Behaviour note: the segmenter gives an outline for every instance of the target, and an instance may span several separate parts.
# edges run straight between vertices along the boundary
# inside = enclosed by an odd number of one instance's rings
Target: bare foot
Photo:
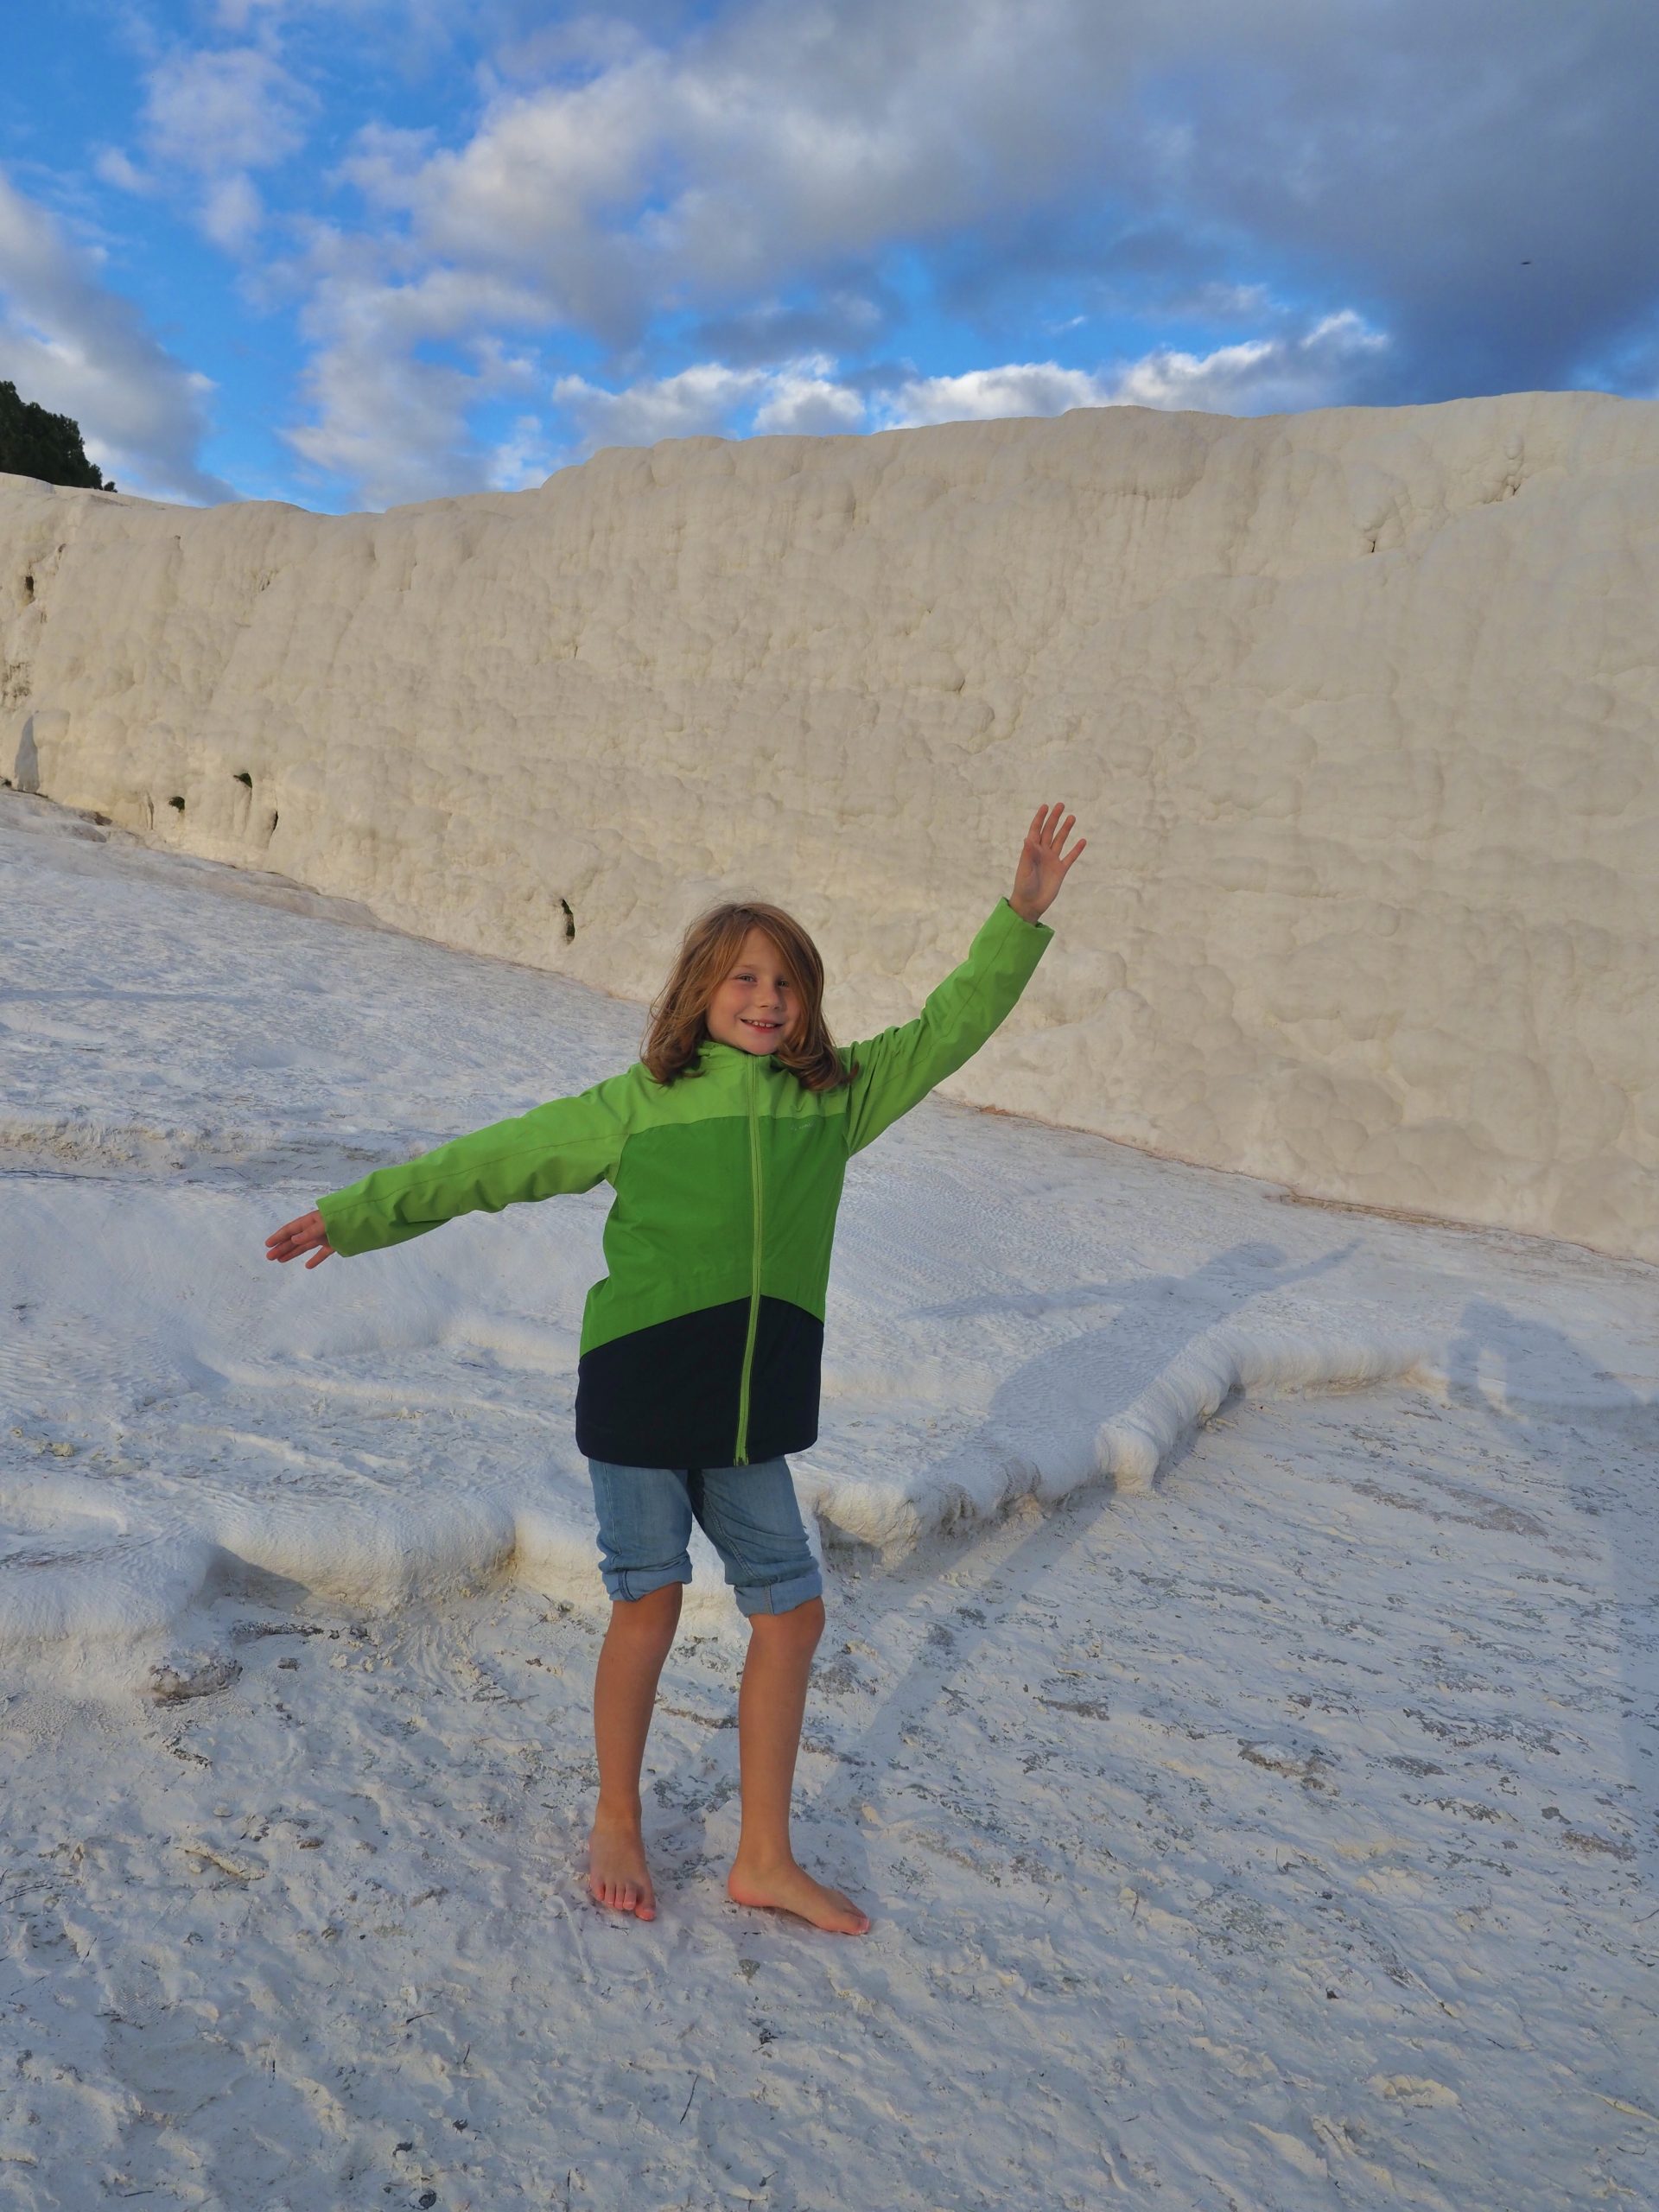
[[[597,1904],[635,1914],[644,1921],[655,1918],[655,1899],[639,1824],[596,1820],[591,1831],[588,1878],[590,1891]]]
[[[857,1936],[868,1931],[870,1919],[843,1894],[816,1881],[791,1860],[779,1866],[748,1868],[734,1863],[728,1882],[728,1894],[734,1902],[746,1906],[778,1909],[791,1912],[822,1929]]]

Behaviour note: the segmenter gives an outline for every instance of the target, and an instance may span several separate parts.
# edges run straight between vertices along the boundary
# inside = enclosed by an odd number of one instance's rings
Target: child
[[[825,1292],[845,1163],[979,1050],[1016,1001],[1053,932],[1039,921],[1087,841],[1062,854],[1075,817],[1039,807],[1026,836],[1011,897],[999,901],[959,968],[933,991],[918,1019],[845,1051],[834,1046],[821,1011],[823,963],[800,925],[774,906],[716,906],[687,931],[673,975],[652,1009],[641,1060],[620,1075],[366,1176],[267,1238],[269,1258],[359,1254],[421,1235],[461,1213],[613,1184],[603,1240],[609,1274],[588,1293],[575,1402],[576,1443],[591,1465],[604,1581],[613,1607],[594,1686],[600,1791],[590,1840],[589,1888],[596,1902],[652,1920],[656,1906],[641,1834],[640,1772],[658,1678],[677,1624],[694,1516],[715,1546],[752,1634],[738,1701],[742,1825],[727,1889],[736,1903],[786,1910],[827,1930],[861,1935],[868,1916],[796,1864],[790,1837],[790,1802],[810,1663],[824,1624],[821,1578],[807,1542],[785,1456],[816,1441]]]

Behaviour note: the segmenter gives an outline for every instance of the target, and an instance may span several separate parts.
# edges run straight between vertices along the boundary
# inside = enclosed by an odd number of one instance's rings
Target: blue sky
[[[10,14],[0,105],[0,378],[80,421],[93,454],[124,489],[185,501],[273,497],[331,512],[535,481],[600,446],[702,433],[830,432],[1116,403],[1257,414],[1560,387],[1659,394],[1659,10],[1636,0],[655,0],[589,11],[514,0],[59,0]]]

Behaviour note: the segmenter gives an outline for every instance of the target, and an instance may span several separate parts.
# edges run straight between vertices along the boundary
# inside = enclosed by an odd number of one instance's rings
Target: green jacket
[[[377,1170],[319,1204],[332,1246],[353,1255],[419,1236],[458,1215],[611,1184],[616,1192],[602,1234],[607,1274],[586,1297],[579,1351],[575,1440],[585,1456],[630,1465],[705,1468],[743,1465],[808,1448],[817,1439],[823,1332],[833,1236],[847,1161],[972,1057],[1011,1011],[1053,933],[1046,924],[1024,922],[1002,899],[974,938],[966,960],[932,991],[918,1019],[841,1051],[855,1078],[833,1092],[812,1092],[772,1058],[705,1038],[691,1070],[664,1086],[639,1063],[585,1090],[459,1138],[403,1165]]]

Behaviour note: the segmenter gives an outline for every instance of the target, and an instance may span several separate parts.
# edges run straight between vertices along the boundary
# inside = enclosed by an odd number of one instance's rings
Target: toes
[[[637,1881],[590,1876],[588,1886],[594,1901],[607,1909],[633,1913],[642,1919],[655,1917],[654,1897],[649,1888]]]

